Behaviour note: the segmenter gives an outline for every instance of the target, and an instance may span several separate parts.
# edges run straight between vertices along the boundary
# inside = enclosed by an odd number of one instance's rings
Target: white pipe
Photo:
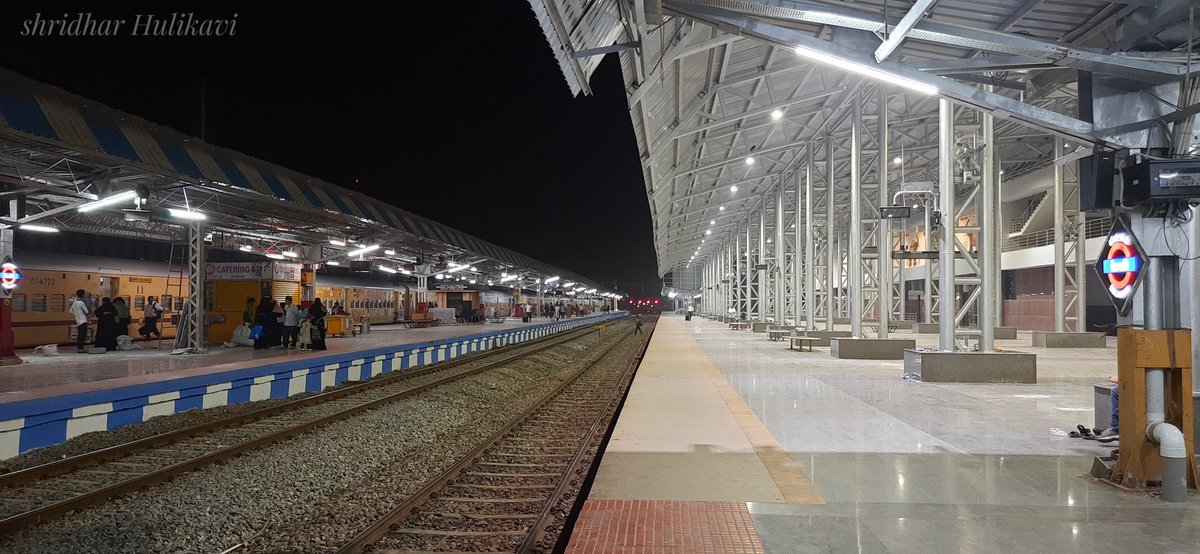
[[[1165,421],[1164,395],[1164,377],[1162,368],[1148,368],[1145,373],[1146,387],[1146,416],[1148,425]]]
[[[1180,430],[1171,424],[1159,421],[1160,422],[1149,422],[1147,429],[1147,435],[1159,444],[1160,454],[1162,458],[1182,459],[1186,457],[1186,447],[1184,437]]]

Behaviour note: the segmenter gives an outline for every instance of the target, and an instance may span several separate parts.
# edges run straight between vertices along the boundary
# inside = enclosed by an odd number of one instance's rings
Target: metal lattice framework
[[[732,280],[727,303],[743,318],[785,320],[802,305],[804,323],[830,328],[838,317],[849,317],[857,335],[866,319],[880,322],[909,315],[903,279],[924,273],[923,320],[932,323],[943,308],[940,290],[957,299],[955,283],[978,289],[969,309],[948,301],[956,323],[976,325],[980,316],[997,321],[1000,201],[1040,193],[1031,183],[1049,167],[1062,167],[1054,206],[1061,267],[1057,269],[1059,312],[1082,322],[1084,302],[1071,283],[1082,282],[1077,188],[1070,180],[1078,160],[1097,148],[1121,147],[1125,130],[1157,128],[1188,119],[1197,107],[1175,105],[1119,129],[1086,120],[1078,106],[1080,70],[1160,87],[1195,79],[1189,72],[1200,60],[1189,49],[1197,33],[1187,25],[1188,1],[1118,2],[1099,0],[606,0],[529,0],[573,93],[590,93],[585,84],[601,53],[619,52],[654,230],[660,274],[699,265],[714,266],[719,277]],[[933,195],[913,199],[918,208],[906,227],[881,226],[877,211],[894,193],[919,186],[941,192],[958,206],[977,245],[938,241],[927,216],[939,204]],[[987,135],[988,162],[969,179],[945,167],[942,131],[949,126],[949,138]],[[955,267],[928,258],[890,261],[888,253],[915,240],[927,252],[957,248],[974,274],[955,275]],[[983,203],[981,172],[1004,183]],[[802,234],[789,241],[779,227],[795,223]],[[768,226],[776,242],[774,252],[762,244]],[[756,269],[761,259],[775,261],[765,277]],[[808,193],[791,202],[790,186]],[[986,241],[981,225],[991,227]]]

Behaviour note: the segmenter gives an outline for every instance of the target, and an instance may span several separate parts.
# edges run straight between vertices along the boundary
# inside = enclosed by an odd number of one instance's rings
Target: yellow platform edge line
[[[809,479],[799,464],[794,461],[778,441],[741,397],[729,384],[697,342],[688,333],[688,339],[695,356],[700,362],[705,372],[732,414],[787,503],[796,504],[825,505],[826,501]]]

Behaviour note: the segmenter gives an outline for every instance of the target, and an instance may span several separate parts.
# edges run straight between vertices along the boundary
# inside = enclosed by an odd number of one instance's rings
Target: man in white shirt
[[[85,347],[88,331],[88,316],[90,311],[87,306],[84,300],[86,293],[82,288],[76,291],[76,297],[70,305],[69,310],[74,317],[77,328],[77,351],[80,353],[87,353]]]
[[[299,346],[299,331],[301,320],[299,313],[299,308],[294,304],[292,296],[286,296],[284,303],[283,342],[284,349],[288,349]]]

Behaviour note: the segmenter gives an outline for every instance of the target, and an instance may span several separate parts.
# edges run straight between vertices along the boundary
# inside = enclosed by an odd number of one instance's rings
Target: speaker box
[[[1079,161],[1079,192],[1080,210],[1086,212],[1093,212],[1106,211],[1113,207],[1114,192],[1116,180],[1115,161],[1115,152],[1097,152],[1092,155]]]

